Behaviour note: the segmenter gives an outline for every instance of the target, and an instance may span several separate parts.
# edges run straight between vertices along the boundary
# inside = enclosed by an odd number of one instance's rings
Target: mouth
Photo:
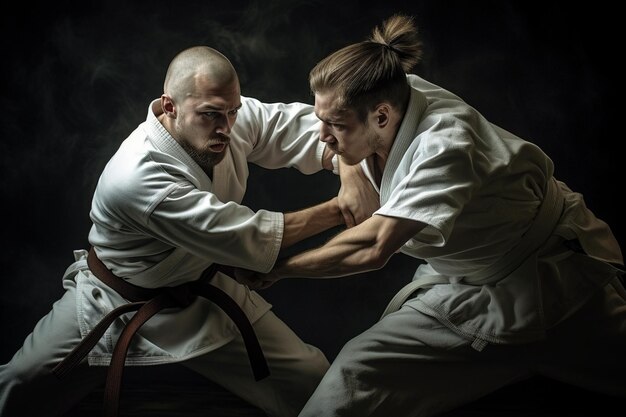
[[[223,152],[228,145],[228,141],[225,141],[221,142],[216,142],[209,145],[208,146],[208,150],[215,153],[219,153]]]

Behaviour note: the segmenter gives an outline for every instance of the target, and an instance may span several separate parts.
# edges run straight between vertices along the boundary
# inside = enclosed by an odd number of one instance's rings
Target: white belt
[[[479,272],[463,278],[464,283],[475,285],[483,285],[492,284],[507,276],[517,268],[545,242],[550,237],[562,214],[564,199],[555,179],[553,178],[547,182],[546,193],[537,215],[527,232],[523,235],[516,247],[493,264]],[[415,279],[399,290],[389,303],[383,313],[381,318],[399,309],[410,296],[419,289],[432,287],[437,284],[450,283],[446,276],[439,275],[434,276],[427,276]]]

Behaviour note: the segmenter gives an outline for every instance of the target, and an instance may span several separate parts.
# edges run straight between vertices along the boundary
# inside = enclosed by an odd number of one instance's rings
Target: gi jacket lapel
[[[415,89],[411,89],[411,94],[409,104],[405,113],[404,117],[393,144],[383,173],[380,190],[381,207],[388,201],[392,190],[391,185],[392,179],[407,149],[416,138],[416,133],[418,125],[427,107],[427,100],[423,93]]]
[[[244,195],[233,195],[238,193],[239,188],[232,182],[237,180],[234,178],[235,172],[235,168],[231,148],[229,145],[226,149],[226,154],[221,162],[214,166],[213,173],[213,179],[211,191],[216,195],[219,200],[223,202],[232,201],[240,202]]]

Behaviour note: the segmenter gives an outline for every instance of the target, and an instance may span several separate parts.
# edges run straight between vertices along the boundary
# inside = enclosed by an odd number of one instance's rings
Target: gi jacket
[[[230,136],[231,140],[223,160],[215,166],[212,181],[170,135],[157,119],[161,111],[159,100],[152,101],[146,119],[123,143],[102,172],[94,194],[90,216],[93,223],[88,239],[98,256],[115,274],[143,287],[171,286],[198,279],[203,270],[213,263],[236,266],[267,272],[273,266],[280,248],[284,226],[282,213],[260,210],[255,212],[239,204],[245,194],[249,161],[267,168],[294,167],[307,175],[322,169],[321,160],[324,144],[319,141],[319,124],[311,106],[304,104],[265,104],[251,98],[242,97],[242,105]],[[236,326],[220,309],[200,296],[188,308],[165,310],[149,320],[133,338],[126,363],[130,365],[146,365],[179,361],[203,354],[224,345],[238,334]],[[126,301],[98,280],[86,267],[84,250],[75,251],[77,262],[68,269],[64,279],[65,285],[76,285],[78,322],[83,336],[91,330],[105,314]],[[228,276],[218,273],[212,283],[228,293],[242,308],[253,323],[272,307],[267,302]],[[87,358],[92,365],[108,365],[113,348],[127,318],[123,317],[112,325]]]
[[[623,264],[621,251],[609,227],[586,207],[582,195],[571,191],[565,184],[553,179],[554,164],[537,146],[488,122],[483,116],[457,96],[415,75],[407,75],[412,88],[410,102],[390,152],[383,174],[380,189],[381,207],[375,214],[416,220],[428,225],[401,248],[402,253],[427,261],[417,269],[413,279],[439,283],[420,291],[407,305],[435,317],[446,326],[482,346],[486,343],[518,343],[541,339],[547,330],[568,316],[621,271],[608,263]],[[524,242],[535,247],[530,256],[518,259],[518,246],[535,221],[549,185],[553,186],[564,207],[553,224],[540,225],[539,229],[548,228],[548,241]],[[469,278],[489,268],[504,257],[520,264],[516,269],[502,273],[490,285],[471,285]],[[370,160],[363,160],[362,166],[374,185]],[[565,244],[574,240],[582,250],[573,250]]]

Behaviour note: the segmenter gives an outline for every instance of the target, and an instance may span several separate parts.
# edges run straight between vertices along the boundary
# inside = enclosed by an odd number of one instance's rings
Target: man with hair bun
[[[502,386],[539,374],[605,394],[626,397],[626,293],[622,282],[623,264],[622,252],[608,225],[588,210],[582,196],[554,177],[554,164],[540,148],[487,121],[479,112],[449,91],[409,73],[420,58],[421,45],[411,17],[395,15],[374,30],[371,39],[346,46],[323,59],[310,71],[310,85],[315,97],[315,112],[322,122],[321,138],[340,158],[340,174],[359,170],[380,193],[380,207],[369,217],[342,232],[322,246],[282,260],[266,275],[237,271],[238,279],[261,289],[287,277],[330,278],[381,269],[397,251],[426,261],[417,268],[412,281],[393,298],[379,321],[345,345],[299,416],[304,417],[358,416],[429,416],[440,414],[491,393]]]

